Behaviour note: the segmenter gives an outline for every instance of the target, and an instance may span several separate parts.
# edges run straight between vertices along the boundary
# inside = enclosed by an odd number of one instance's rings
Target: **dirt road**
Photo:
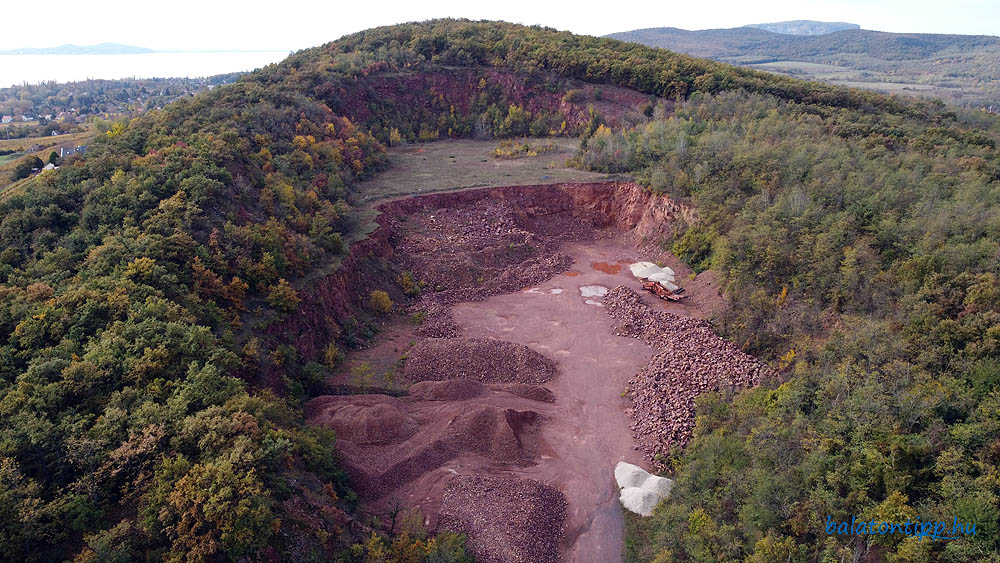
[[[642,453],[635,450],[625,410],[630,405],[622,395],[627,381],[650,360],[652,349],[638,340],[612,335],[610,320],[601,306],[586,302],[599,303],[599,297],[583,297],[579,288],[590,286],[614,287],[625,283],[638,286],[625,269],[615,275],[601,270],[603,264],[638,260],[627,249],[608,243],[572,243],[561,249],[576,260],[569,275],[562,274],[540,285],[512,294],[494,296],[484,301],[456,305],[451,314],[467,336],[488,337],[522,343],[556,362],[559,373],[546,385],[557,397],[556,403],[541,411],[548,419],[541,428],[538,463],[517,472],[562,490],[568,503],[564,557],[566,561],[609,562],[620,560],[622,545],[622,516],[612,471],[618,460],[644,465]]]

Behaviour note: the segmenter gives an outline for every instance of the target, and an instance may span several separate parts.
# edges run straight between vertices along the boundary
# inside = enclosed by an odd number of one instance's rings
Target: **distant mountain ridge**
[[[67,44],[55,47],[37,48],[22,48],[6,50],[0,50],[0,54],[5,55],[76,55],[113,54],[146,54],[156,52],[148,48],[112,43],[101,43],[96,45],[87,45],[83,46],[71,44]]]
[[[716,60],[844,86],[868,88],[890,93],[933,96],[961,105],[985,108],[1000,105],[1000,36],[884,32],[860,29],[846,29],[818,35],[798,35],[768,31],[755,25],[736,28],[693,31],[667,27],[641,29],[611,34],[607,37]]]
[[[744,27],[754,28],[781,34],[803,36],[809,36],[824,35],[838,31],[851,30],[857,30],[861,29],[860,25],[852,23],[840,22],[825,22],[810,20],[795,20],[772,23],[750,24]]]
[[[795,35],[772,32],[751,26],[737,28],[690,31],[671,27],[649,28],[611,34],[607,37],[673,50],[696,56],[734,62],[729,59],[748,58],[778,60],[809,60],[813,62],[828,62],[813,59],[851,54],[866,55],[885,60],[906,60],[926,58],[946,50],[961,51],[983,47],[1000,46],[1000,37],[988,36],[911,33],[895,33],[856,29],[838,31],[820,35]]]

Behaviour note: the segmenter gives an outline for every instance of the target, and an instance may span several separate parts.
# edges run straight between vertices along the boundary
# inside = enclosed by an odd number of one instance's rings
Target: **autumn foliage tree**
[[[284,278],[278,280],[278,283],[271,287],[267,297],[268,303],[280,311],[287,313],[294,312],[298,307],[301,300],[296,292]]]

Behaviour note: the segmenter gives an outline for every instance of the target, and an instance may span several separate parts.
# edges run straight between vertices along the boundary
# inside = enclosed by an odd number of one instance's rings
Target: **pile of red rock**
[[[482,338],[429,338],[421,341],[410,350],[406,359],[404,375],[411,382],[469,379],[483,383],[508,383],[539,384],[547,381],[555,375],[556,367],[552,361],[524,345],[506,341]]]
[[[538,284],[570,268],[574,260],[566,254],[554,253],[542,256],[531,257],[521,262],[513,263],[497,262],[486,268],[481,268],[482,280],[468,285],[457,285],[458,281],[452,282],[451,289],[445,289],[439,292],[426,292],[410,310],[410,314],[417,313],[423,314],[423,322],[417,332],[423,336],[434,338],[451,338],[457,336],[460,331],[450,315],[450,306],[460,303],[481,301],[495,295],[511,293],[530,286]]]
[[[395,251],[402,266],[425,283],[423,295],[409,311],[424,317],[418,334],[434,338],[451,338],[459,332],[449,314],[450,307],[458,303],[479,301],[494,295],[509,293],[540,283],[569,268],[573,262],[572,258],[556,251],[559,241],[580,238],[591,234],[593,229],[567,212],[545,215],[543,221],[529,213],[517,201],[490,198],[461,202],[438,202],[433,197],[406,202],[410,206],[420,206],[411,210],[404,221],[397,220],[393,223]]]
[[[445,528],[465,533],[469,538],[469,544],[478,561],[490,563],[543,563],[559,561],[559,544],[562,538],[567,504],[564,496],[559,490],[530,479],[487,476],[460,476],[451,481],[443,497],[439,525]]]
[[[691,437],[695,420],[695,400],[698,395],[730,387],[750,387],[758,384],[768,373],[768,368],[729,342],[716,335],[705,321],[650,309],[633,290],[620,286],[608,293],[604,300],[606,310],[615,322],[614,334],[640,339],[659,351],[638,375],[630,380],[628,390],[631,401],[632,430],[641,447],[653,463],[662,469],[664,457],[674,447],[683,448]]]

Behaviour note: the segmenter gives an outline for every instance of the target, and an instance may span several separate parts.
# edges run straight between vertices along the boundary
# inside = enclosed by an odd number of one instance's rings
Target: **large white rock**
[[[650,475],[650,474],[640,467],[635,465],[624,462],[620,462],[615,466],[614,473],[619,488],[632,487],[640,487]]]
[[[651,475],[639,466],[619,461],[614,470],[616,481],[621,490],[620,501],[625,508],[635,513],[645,516],[650,516],[655,508],[659,501],[668,497],[673,485],[673,481],[667,478]]]
[[[675,273],[670,267],[660,267],[653,263],[649,262],[638,262],[630,265],[630,270],[635,277],[642,279],[648,279],[652,281],[661,282],[665,281],[670,282],[675,281]]]
[[[630,265],[630,269],[634,277],[646,277],[639,274],[644,272],[650,268],[657,268],[656,264],[649,262],[638,262]],[[653,273],[658,273],[654,271]]]
[[[664,498],[668,497],[672,489],[674,483],[671,479],[652,475],[650,475],[641,486],[643,490],[657,494],[660,498]]]
[[[675,282],[675,277],[673,273],[668,273],[665,271],[658,273],[654,274],[648,277],[648,281],[661,282],[665,281],[668,282]]]
[[[637,514],[644,516],[651,516],[661,497],[657,494],[638,487],[626,487],[621,490],[620,501],[625,508]]]

